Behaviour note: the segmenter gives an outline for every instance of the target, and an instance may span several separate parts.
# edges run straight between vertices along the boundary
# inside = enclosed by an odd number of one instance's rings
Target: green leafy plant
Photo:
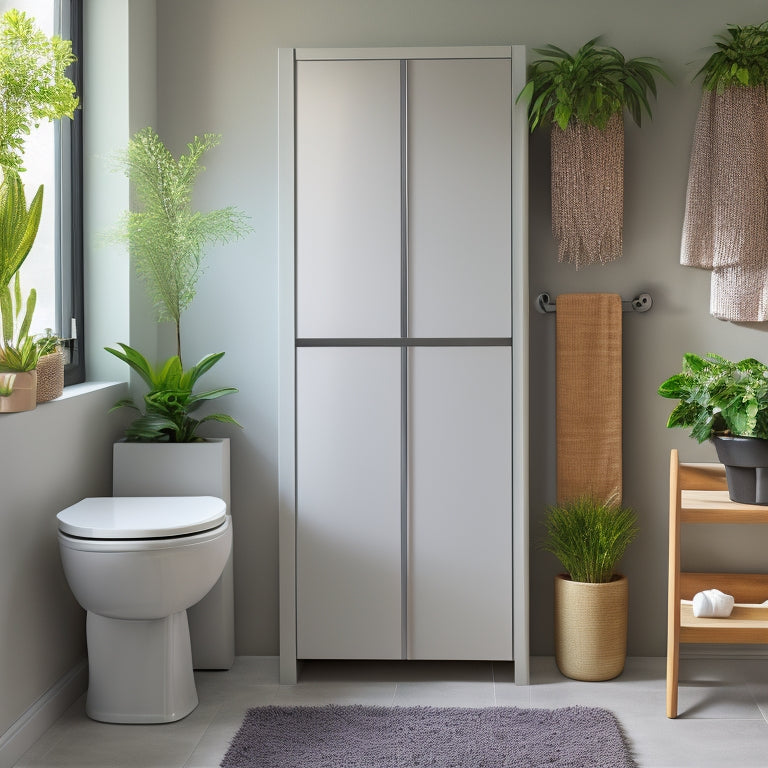
[[[226,243],[243,236],[251,231],[244,214],[233,206],[204,213],[192,209],[191,202],[194,184],[203,167],[200,163],[203,154],[220,143],[221,136],[209,133],[195,138],[187,146],[188,152],[176,160],[153,130],[148,127],[133,135],[126,151],[118,158],[118,165],[133,184],[141,210],[126,213],[112,237],[128,243],[139,275],[145,284],[160,320],[175,322],[177,355],[181,359],[180,317],[195,296],[197,282],[201,272],[204,246],[215,243]]]
[[[656,59],[647,57],[628,59],[614,47],[597,47],[600,38],[596,37],[586,43],[573,55],[553,44],[534,51],[544,57],[529,64],[527,83],[517,98],[529,103],[529,124],[532,132],[537,126],[554,123],[564,130],[572,119],[579,120],[584,124],[604,129],[611,117],[627,109],[636,124],[640,126],[643,111],[652,116],[647,92],[656,96],[655,76],[668,77]]]
[[[200,163],[202,155],[220,142],[220,135],[212,134],[196,137],[187,146],[188,152],[176,160],[153,130],[147,127],[133,136],[126,151],[118,158],[118,165],[133,184],[141,210],[126,213],[111,237],[129,245],[139,276],[143,279],[160,319],[175,322],[177,354],[155,368],[137,350],[120,343],[121,351],[107,346],[106,350],[128,364],[151,388],[144,397],[145,411],[125,430],[128,440],[148,441],[191,442],[203,440],[197,434],[197,427],[208,420],[240,425],[226,414],[212,414],[196,420],[191,415],[202,403],[238,391],[233,387],[224,387],[194,395],[193,388],[198,379],[222,358],[224,352],[208,355],[187,371],[183,370],[180,327],[181,314],[192,302],[202,267],[203,248],[210,243],[226,243],[251,231],[244,214],[232,206],[204,214],[191,208],[194,183],[203,168]],[[130,407],[139,410],[132,400],[121,400],[115,407]]]
[[[690,436],[701,443],[714,435],[730,435],[768,439],[768,366],[751,357],[735,363],[711,352],[703,357],[687,352],[683,357],[682,372],[673,375],[660,385],[657,393],[665,398],[676,399],[680,401],[668,418],[667,427],[691,428]]]
[[[8,284],[0,290],[0,316],[2,320],[2,345],[0,345],[0,372],[23,372],[35,369],[40,355],[39,347],[29,332],[37,298],[36,289],[31,289],[27,301],[23,302],[19,275],[17,271],[13,281],[13,292]]]
[[[595,583],[604,583],[612,579],[616,565],[638,533],[636,515],[632,509],[607,501],[602,501],[586,496],[549,507],[544,521],[546,535],[541,548],[551,553],[558,559],[573,581]]]
[[[15,373],[7,373],[3,374],[0,374],[0,397],[7,397],[13,394],[13,389],[16,377]]]
[[[764,86],[768,85],[768,20],[758,25],[727,25],[726,34],[715,35],[717,49],[708,59],[694,77],[703,75],[703,90],[715,90],[719,93],[732,86],[741,87]]]
[[[106,350],[124,362],[142,378],[149,388],[149,392],[144,396],[145,411],[126,430],[126,436],[129,440],[159,442],[197,442],[203,439],[197,435],[197,428],[206,421],[215,421],[239,425],[231,416],[222,413],[210,414],[196,420],[191,414],[204,402],[237,392],[235,387],[219,388],[195,394],[193,389],[199,378],[223,357],[224,352],[208,355],[187,371],[183,370],[180,358],[176,356],[169,358],[161,367],[155,368],[136,350],[124,344],[119,344],[120,350],[110,348]],[[126,399],[116,403],[112,410],[122,407],[130,407],[142,413],[132,400]]]
[[[61,340],[58,336],[54,334],[51,328],[46,328],[45,333],[35,336],[35,341],[40,357],[57,352],[60,348]]]
[[[6,288],[25,260],[33,245],[38,231],[42,211],[43,195],[43,186],[41,185],[27,208],[23,184],[17,172],[6,170],[0,188],[0,289]]]
[[[32,126],[37,127],[42,120],[53,120],[64,116],[71,117],[78,103],[73,82],[65,75],[65,71],[75,60],[70,42],[55,35],[49,38],[36,26],[33,18],[15,8],[3,14],[0,26],[0,166],[16,172],[23,171],[22,161],[24,141]]]

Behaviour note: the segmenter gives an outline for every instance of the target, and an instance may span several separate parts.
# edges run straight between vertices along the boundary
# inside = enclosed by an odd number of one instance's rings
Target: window
[[[37,335],[49,328],[66,342],[65,383],[70,384],[84,380],[83,334],[82,219],[82,121],[79,108],[73,118],[41,123],[25,141],[23,181],[28,203],[40,184],[44,185],[43,213],[35,243],[20,271],[21,288],[25,296],[33,287],[38,293],[31,331]],[[55,34],[70,40],[77,60],[68,75],[76,85],[77,95],[81,98],[82,0],[0,0],[0,14],[12,8],[22,10],[35,19],[36,25],[49,36]]]

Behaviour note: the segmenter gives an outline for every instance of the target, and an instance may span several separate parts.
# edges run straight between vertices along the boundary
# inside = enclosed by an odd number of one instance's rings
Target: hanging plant
[[[692,144],[681,252],[681,264],[712,270],[710,313],[722,319],[737,321],[768,321],[768,286],[764,277],[768,261],[764,246],[768,238],[768,106],[768,25],[767,21],[759,25],[727,26],[726,34],[716,35],[716,49],[697,73],[702,79],[703,92]]]
[[[576,268],[589,264],[609,262],[621,256],[623,235],[623,190],[624,136],[623,113],[626,109],[636,124],[640,126],[643,113],[652,116],[648,94],[656,95],[655,76],[668,77],[656,60],[648,57],[628,59],[614,47],[597,47],[598,37],[586,42],[574,55],[552,44],[534,51],[544,57],[529,64],[528,81],[517,99],[529,102],[529,123],[531,131],[541,126],[551,126],[551,147],[552,227],[558,246],[558,261],[576,264]]]

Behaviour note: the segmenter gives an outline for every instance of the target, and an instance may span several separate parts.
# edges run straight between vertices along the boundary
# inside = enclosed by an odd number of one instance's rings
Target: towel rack
[[[651,295],[647,293],[641,293],[631,300],[622,300],[622,311],[628,311],[645,312],[651,309],[653,302]],[[552,300],[549,293],[543,292],[538,295],[536,301],[536,308],[541,313],[552,313],[556,312],[556,301]]]

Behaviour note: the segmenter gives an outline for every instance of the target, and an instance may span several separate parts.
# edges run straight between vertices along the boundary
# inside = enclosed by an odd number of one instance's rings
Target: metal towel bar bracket
[[[643,313],[651,309],[653,302],[651,295],[647,293],[641,293],[631,300],[622,300],[622,308],[623,312],[632,311]],[[544,292],[538,295],[536,301],[536,308],[541,313],[552,313],[556,312],[556,301],[552,300],[549,293]]]

